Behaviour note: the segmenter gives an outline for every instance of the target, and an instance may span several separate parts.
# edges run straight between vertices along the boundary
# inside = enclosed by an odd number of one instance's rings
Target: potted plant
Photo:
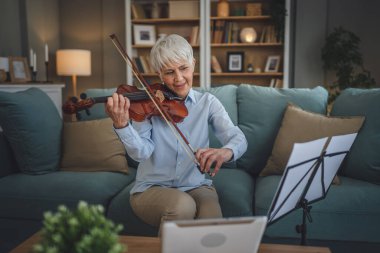
[[[57,213],[47,212],[44,215],[43,227],[41,233],[42,238],[40,242],[33,246],[33,251],[37,253],[117,253],[126,252],[126,245],[119,243],[118,233],[122,230],[122,225],[116,225],[104,216],[104,208],[99,205],[89,205],[82,200],[78,205],[76,210],[71,211],[65,206],[59,206]]]
[[[361,53],[360,54],[359,48],[360,38],[352,32],[346,30],[341,27],[336,27],[332,33],[327,36],[325,44],[322,50],[322,58],[324,65],[324,69],[327,70],[334,71],[336,75],[336,80],[331,84],[329,84],[330,97],[329,98],[330,102],[334,100],[339,95],[340,91],[348,87],[369,88],[375,85],[375,81],[371,76],[369,71],[365,70]]]

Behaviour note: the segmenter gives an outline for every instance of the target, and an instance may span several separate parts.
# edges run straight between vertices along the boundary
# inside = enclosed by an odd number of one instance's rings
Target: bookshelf
[[[270,1],[229,1],[229,15],[224,17],[218,17],[217,9],[218,1],[212,1],[210,8],[210,41],[211,55],[217,58],[222,68],[222,73],[210,72],[212,85],[220,85],[234,83],[238,82],[266,86],[273,86],[273,82],[278,79],[283,79],[283,65],[284,43],[276,38],[272,19],[267,10]],[[279,69],[275,72],[265,72],[267,61],[269,56],[280,56]],[[232,67],[235,62],[233,58],[227,56],[235,53],[233,52],[243,52],[242,60],[237,60],[239,72],[231,72]],[[256,7],[257,13],[251,15],[248,11],[248,4]],[[250,29],[249,33],[245,37],[240,34],[243,29]],[[249,73],[248,64],[251,69]],[[276,83],[280,84],[281,80]]]
[[[276,39],[273,30],[273,21],[267,10],[270,0],[240,1],[228,0],[230,12],[228,16],[218,18],[217,11],[218,1],[211,0],[199,1],[172,1],[158,0],[146,1],[126,0],[126,34],[127,52],[139,61],[139,58],[146,59],[141,61],[149,62],[148,57],[152,45],[141,45],[135,43],[133,33],[137,25],[145,25],[154,27],[156,38],[163,34],[177,33],[188,39],[194,50],[194,55],[197,60],[194,81],[194,86],[208,87],[229,84],[236,84],[245,83],[265,86],[282,85],[287,86],[285,69],[287,64],[285,53],[285,43]],[[252,42],[243,42],[240,38],[240,31],[244,28],[253,28],[256,33],[256,40]],[[268,56],[280,56],[279,66],[277,72],[265,72]],[[262,5],[259,15],[247,16],[247,4],[258,3]],[[149,82],[156,82],[160,80],[149,69],[142,66],[143,74]],[[216,58],[220,66],[221,71],[215,71],[212,64],[215,60],[212,58]],[[190,2],[191,6],[183,8],[177,6],[183,2]],[[130,84],[133,78],[131,72],[127,70],[127,79]],[[185,12],[172,13],[174,6],[179,10],[185,9]],[[242,53],[243,62],[234,61]],[[218,25],[220,30],[217,40],[215,29]],[[233,70],[236,62],[240,71]],[[252,72],[248,72],[247,65],[251,66]],[[159,11],[153,11],[158,5]]]
[[[160,81],[156,74],[149,68],[149,56],[152,45],[143,45],[139,43],[136,43],[136,37],[139,36],[135,31],[136,27],[143,26],[149,26],[155,28],[155,40],[165,34],[176,33],[186,38],[191,43],[196,61],[194,80],[193,86],[200,86],[200,74],[199,72],[201,59],[199,57],[200,44],[199,37],[200,23],[199,8],[200,4],[199,1],[195,1],[197,5],[186,6],[186,14],[183,15],[170,13],[172,12],[169,1],[146,1],[126,0],[126,15],[127,53],[131,55],[136,63],[145,79],[150,83],[155,83]],[[127,79],[129,83],[134,82],[132,74],[127,68]],[[188,8],[196,8],[193,12]]]

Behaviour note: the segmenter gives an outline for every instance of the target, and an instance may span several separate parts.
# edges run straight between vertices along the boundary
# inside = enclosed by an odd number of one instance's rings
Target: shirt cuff
[[[119,137],[122,141],[130,142],[134,140],[137,133],[135,129],[134,129],[130,123],[126,126],[127,127],[117,129],[113,125],[113,128],[115,132]]]

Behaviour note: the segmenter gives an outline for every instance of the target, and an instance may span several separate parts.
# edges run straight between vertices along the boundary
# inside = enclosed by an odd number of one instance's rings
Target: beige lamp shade
[[[91,53],[89,50],[69,49],[63,49],[56,52],[56,56],[57,62],[56,61],[57,69],[57,74],[65,76],[74,76],[72,75],[81,76],[87,76],[91,75]]]
[[[91,75],[91,53],[89,50],[67,49],[63,49],[56,52],[56,56],[57,62],[56,61],[57,69],[57,74],[65,76],[72,76],[73,94],[76,98],[77,94],[77,76],[87,76]]]

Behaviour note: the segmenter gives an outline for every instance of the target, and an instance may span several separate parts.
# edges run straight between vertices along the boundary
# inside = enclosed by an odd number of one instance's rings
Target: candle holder
[[[45,66],[46,80],[45,82],[48,83],[49,81],[49,75],[48,70],[49,62],[47,61],[45,61]]]
[[[37,71],[32,71],[32,82],[37,82]]]

